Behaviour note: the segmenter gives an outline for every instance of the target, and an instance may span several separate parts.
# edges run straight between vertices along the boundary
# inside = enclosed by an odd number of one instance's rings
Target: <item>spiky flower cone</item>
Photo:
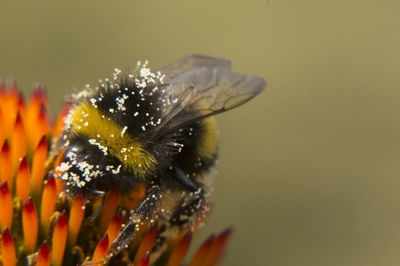
[[[67,197],[63,192],[63,183],[52,175],[54,166],[61,157],[48,159],[49,149],[53,140],[61,134],[64,118],[68,112],[68,104],[66,104],[55,123],[49,122],[47,98],[42,87],[36,87],[30,100],[26,104],[14,82],[7,86],[0,84],[0,203],[1,248],[0,264],[5,266],[20,265],[76,265],[80,264],[99,265],[107,264],[114,265],[181,265],[192,240],[193,232],[182,229],[176,238],[168,239],[166,249],[155,256],[153,247],[157,244],[160,230],[157,221],[142,227],[125,250],[110,259],[106,255],[110,246],[116,238],[127,219],[127,212],[119,208],[122,202],[127,200],[115,189],[106,194],[103,205],[100,200],[88,201],[81,193],[74,198]],[[187,261],[189,266],[216,265],[219,261],[231,232],[230,229],[216,236],[212,236],[204,242],[192,259]],[[129,204],[134,207],[144,192],[139,188],[131,193]],[[100,212],[96,216],[96,210]]]

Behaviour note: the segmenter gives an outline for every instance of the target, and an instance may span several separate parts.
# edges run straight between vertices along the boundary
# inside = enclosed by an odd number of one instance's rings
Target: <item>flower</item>
[[[52,175],[54,167],[62,156],[49,156],[49,147],[62,132],[63,120],[69,112],[67,103],[54,123],[49,119],[47,99],[43,87],[37,86],[34,90],[29,102],[25,102],[23,97],[13,82],[8,85],[0,84],[0,176],[0,225],[2,233],[1,240],[1,255],[0,260],[4,266],[23,264],[24,260],[29,265],[75,265],[79,264],[100,265],[107,263],[111,265],[180,265],[183,261],[195,232],[182,228],[177,235],[166,240],[166,248],[161,251],[155,248],[161,231],[157,223],[147,224],[138,231],[126,249],[110,259],[106,255],[109,248],[123,227],[128,215],[119,207],[121,201],[128,201],[118,190],[111,190],[104,198],[104,202],[100,199],[87,201],[82,193],[73,198],[64,194],[62,181]],[[232,230],[228,229],[219,234],[210,236],[200,247],[188,263],[189,266],[216,265],[220,260]],[[142,187],[138,187],[129,196],[129,204],[133,206],[137,205],[144,192]]]

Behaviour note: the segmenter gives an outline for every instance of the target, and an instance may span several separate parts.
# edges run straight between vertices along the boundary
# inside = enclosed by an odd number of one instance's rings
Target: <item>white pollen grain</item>
[[[123,137],[125,133],[128,128],[126,125],[121,131],[121,137]]]

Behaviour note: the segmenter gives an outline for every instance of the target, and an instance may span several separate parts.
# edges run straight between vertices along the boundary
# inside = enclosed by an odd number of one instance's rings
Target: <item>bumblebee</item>
[[[266,84],[263,78],[257,76],[233,72],[229,60],[194,55],[183,58],[152,72],[146,64],[139,64],[134,74],[127,74],[117,68],[111,78],[100,82],[96,88],[87,87],[84,91],[73,96],[73,104],[65,123],[64,131],[56,146],[56,153],[63,152],[63,159],[57,168],[58,176],[64,181],[66,193],[74,195],[81,192],[89,198],[117,187],[124,194],[128,194],[138,186],[145,186],[145,195],[134,209],[130,211],[128,222],[110,248],[109,255],[117,253],[128,244],[141,222],[154,218],[166,220],[169,226],[193,226],[196,220],[202,217],[210,204],[211,182],[218,153],[217,136],[214,115],[224,112],[240,105],[253,98],[263,90]]]

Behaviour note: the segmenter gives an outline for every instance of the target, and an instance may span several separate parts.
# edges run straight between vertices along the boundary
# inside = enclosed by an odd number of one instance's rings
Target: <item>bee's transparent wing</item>
[[[165,83],[168,83],[174,78],[178,75],[192,70],[197,68],[206,67],[214,67],[229,68],[231,67],[231,63],[229,60],[211,57],[200,55],[191,55],[182,58],[163,67],[159,69],[162,73],[166,75]]]
[[[174,67],[173,76],[167,78],[166,91],[171,102],[174,103],[168,106],[163,121],[166,130],[172,130],[192,121],[200,119],[229,110],[242,104],[253,98],[265,88],[266,84],[265,80],[259,76],[233,72],[230,68],[230,64],[225,60],[196,56],[195,58],[189,60],[194,67],[187,67],[179,68],[179,66]],[[190,69],[185,72],[174,72],[176,69]]]

